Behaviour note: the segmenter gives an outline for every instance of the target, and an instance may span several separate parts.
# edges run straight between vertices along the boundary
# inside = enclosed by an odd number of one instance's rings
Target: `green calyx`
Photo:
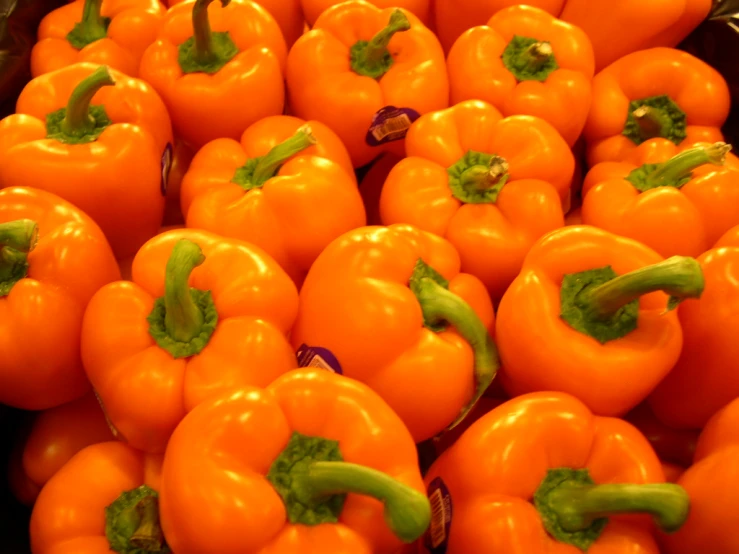
[[[187,74],[199,72],[213,74],[217,72],[238,54],[239,50],[231,38],[228,32],[212,32],[208,16],[208,6],[214,0],[196,0],[193,6],[192,17],[194,35],[178,46],[178,62],[183,73]],[[221,0],[221,6],[226,7],[231,0]]]
[[[683,525],[689,513],[690,501],[688,494],[681,486],[669,483],[649,484],[613,484],[595,485],[587,469],[551,468],[534,495],[534,504],[540,514],[544,526],[550,535],[560,542],[572,545],[586,553],[607,526],[609,515],[646,513],[653,515],[657,524],[667,533],[676,531]]]
[[[495,203],[501,190],[509,178],[508,163],[503,157],[470,150],[457,162],[447,169],[450,190],[455,198],[462,202],[474,204],[489,203]]]
[[[47,138],[53,139],[66,144],[81,144],[95,141],[105,129],[112,123],[103,106],[90,106],[93,97],[103,86],[111,86],[115,84],[107,66],[101,66],[90,75],[79,83],[70,96],[67,106],[47,115],[46,122]]]
[[[418,300],[422,311],[425,326],[434,331],[445,328],[439,326],[450,323],[461,337],[466,340],[472,349],[474,354],[475,393],[470,401],[446,429],[451,430],[461,422],[475,405],[492,382],[500,366],[497,348],[484,325],[472,308],[461,298],[448,290],[448,282],[437,272],[421,259],[418,259],[409,282],[410,288]]]
[[[396,33],[410,30],[410,23],[401,10],[397,9],[391,15],[388,26],[381,30],[369,41],[359,40],[350,49],[350,67],[357,74],[377,79],[383,76],[390,68],[394,62],[394,58],[388,49],[389,42]]]
[[[66,36],[67,41],[76,49],[79,50],[90,44],[107,36],[107,32],[111,19],[106,17],[102,17],[101,12],[102,0],[85,0],[83,10],[82,18]]]
[[[681,300],[688,298],[699,298],[704,288],[704,277],[700,265],[694,258],[676,256],[659,263],[618,276],[610,266],[565,275],[560,289],[561,317],[574,329],[595,339],[602,344],[623,337],[637,328],[639,311],[638,298],[644,294],[661,290],[670,295],[667,310],[674,309]]]
[[[524,81],[546,81],[549,75],[559,67],[555,57],[550,43],[527,37],[514,36],[505,49],[502,55],[503,64],[516,78],[519,82]]]
[[[722,142],[718,142],[708,147],[697,147],[686,150],[663,163],[655,164],[645,164],[632,171],[626,178],[635,188],[641,192],[664,186],[680,188],[689,182],[692,178],[692,171],[706,164],[721,166],[725,163],[725,158],[732,146]]]
[[[165,292],[163,297],[157,299],[147,320],[149,324],[149,333],[159,346],[168,352],[175,358],[183,358],[198,354],[208,343],[217,326],[218,316],[210,291],[204,291],[190,288],[188,284],[189,278],[194,268],[202,264],[205,258],[199,246],[189,240],[183,239],[177,242],[167,263],[165,277]]]
[[[281,166],[291,157],[316,144],[317,141],[309,125],[304,125],[290,138],[272,148],[266,155],[250,159],[241,167],[236,170],[232,179],[233,183],[237,184],[247,191],[256,188],[261,188],[270,178],[274,177]]]
[[[359,465],[344,462],[337,442],[318,437],[310,437],[294,432],[287,446],[270,467],[267,477],[282,498],[286,508],[288,521],[293,524],[316,525],[324,523],[336,523],[339,519],[347,493],[361,494],[375,498],[383,503],[385,520],[389,527],[398,538],[407,543],[417,540],[428,528],[431,516],[431,508],[426,495],[376,470]]]
[[[685,112],[667,95],[661,95],[632,101],[629,105],[629,109],[625,125],[622,134],[638,145],[647,140],[654,138],[665,138],[676,144],[680,144],[687,136],[686,128],[687,124]]]
[[[105,510],[105,516],[106,520],[105,531],[111,551],[121,554],[133,554],[166,553],[170,552],[163,535],[159,518],[158,492],[145,485],[123,493],[110,505]]]
[[[36,245],[38,240],[38,226],[33,220],[22,219],[0,224],[0,298],[8,295],[15,284],[26,276],[29,268],[28,255]]]

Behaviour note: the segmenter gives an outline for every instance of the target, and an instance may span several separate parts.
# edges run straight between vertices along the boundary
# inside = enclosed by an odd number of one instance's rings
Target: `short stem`
[[[34,221],[26,219],[22,219],[0,224],[0,247],[6,247],[20,252],[29,253],[35,246],[38,239],[38,226]]]
[[[663,136],[663,129],[664,123],[659,109],[648,106],[641,106],[631,113],[638,126],[642,142],[643,141]]]
[[[85,32],[90,38],[90,42],[105,37],[107,33],[107,28],[104,20],[101,14],[102,0],[85,0],[82,18],[80,23]]]
[[[460,177],[460,183],[464,190],[472,193],[490,189],[507,179],[509,166],[506,160],[499,156],[494,156],[490,161],[489,166],[479,165],[475,165],[465,170]]]
[[[526,66],[526,69],[532,72],[535,72],[541,69],[549,60],[553,55],[553,50],[550,43],[546,42],[537,42],[532,44],[525,50],[521,54],[521,63]]]
[[[8,283],[17,279],[18,271],[24,271],[23,268],[26,267],[27,259],[27,254],[9,247],[0,247],[0,287]],[[4,289],[0,291],[0,298],[8,293]]]
[[[655,171],[648,175],[646,181],[649,188],[664,186],[668,186],[689,176],[694,169],[706,164],[723,165],[727,154],[731,150],[732,146],[722,142],[718,142],[708,147],[696,147],[684,151],[667,161],[659,165]]]
[[[388,45],[395,33],[405,31],[410,29],[410,22],[401,10],[397,9],[390,16],[389,24],[375,35],[369,42],[366,49],[366,60],[371,64],[380,63],[388,53]]]
[[[140,519],[140,522],[130,539],[131,546],[150,552],[156,552],[161,551],[164,543],[163,533],[160,524],[158,499],[152,496],[148,496],[138,502],[134,507]]]
[[[113,86],[115,82],[110,74],[107,66],[101,66],[90,75],[79,83],[72,93],[67,104],[65,116],[61,124],[61,129],[64,133],[74,136],[84,134],[95,128],[95,121],[90,114],[90,104],[94,95],[104,86]]]
[[[196,0],[193,6],[192,13],[192,19],[194,42],[195,46],[194,53],[194,57],[197,62],[201,64],[207,64],[212,62],[216,57],[213,41],[213,37],[208,16],[208,7],[213,0]],[[230,0],[221,0],[221,6],[226,7],[230,2]]]
[[[164,303],[165,307],[165,328],[171,338],[179,342],[187,342],[199,335],[202,330],[204,321],[204,314],[193,299],[189,283],[189,278],[194,268],[202,264],[205,258],[199,246],[193,242],[183,239],[176,243],[166,266]]]
[[[704,288],[704,276],[700,265],[694,258],[675,256],[663,261],[617,277],[591,289],[585,289],[578,299],[578,304],[585,306],[594,318],[609,319],[623,306],[645,294],[660,290],[676,298],[699,298]]]
[[[272,148],[266,155],[260,158],[257,164],[252,177],[253,182],[257,185],[261,185],[276,174],[280,166],[284,164],[288,159],[302,151],[317,143],[317,141],[309,125],[304,125],[290,138]]]
[[[426,495],[404,484],[377,470],[355,464],[343,462],[312,462],[306,472],[293,475],[294,484],[310,492],[314,500],[337,494],[351,493],[369,496],[384,503],[384,515],[386,522],[395,535],[403,541],[409,543],[419,538],[429,526],[431,515],[431,508]]]

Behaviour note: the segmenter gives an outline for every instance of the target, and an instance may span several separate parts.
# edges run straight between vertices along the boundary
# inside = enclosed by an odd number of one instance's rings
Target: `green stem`
[[[105,509],[105,534],[108,541],[110,550],[119,554],[136,554],[157,553],[166,554],[171,551],[166,543],[160,523],[158,493],[146,485],[142,485],[135,489],[123,492],[116,500]]]
[[[105,21],[101,14],[102,0],[85,0],[81,22],[81,27],[90,39],[90,43],[103,38],[107,35],[107,26]]]
[[[657,169],[647,176],[646,183],[648,188],[653,188],[661,186],[669,186],[690,176],[693,170],[705,164],[723,165],[727,154],[731,150],[732,146],[722,142],[718,142],[708,147],[697,147],[686,150],[667,161],[659,165]]]
[[[188,283],[190,275],[195,268],[203,263],[205,257],[196,243],[183,239],[176,243],[166,266],[164,303],[165,309],[165,328],[170,337],[176,341],[185,343],[190,341],[201,333],[204,322],[204,314],[191,295],[191,290]]]
[[[36,245],[38,238],[38,226],[34,221],[26,219],[22,219],[0,224],[0,247],[6,247],[20,252],[27,253],[31,251]]]
[[[654,138],[662,137],[666,123],[662,114],[661,110],[646,106],[641,106],[632,112],[633,117],[638,126],[641,141],[645,141]]]
[[[138,502],[134,508],[140,521],[135,531],[130,538],[130,544],[135,547],[150,552],[156,552],[160,551],[164,542],[163,533],[160,524],[158,499],[153,496],[148,496]]]
[[[460,186],[464,189],[467,194],[474,194],[489,190],[499,185],[502,186],[508,180],[508,171],[509,167],[507,161],[503,158],[499,156],[493,156],[490,160],[489,165],[475,165],[470,167],[463,172],[460,177]]]
[[[312,462],[305,472],[294,474],[293,485],[308,492],[314,500],[338,494],[351,493],[369,496],[384,503],[384,516],[387,524],[397,537],[408,544],[416,540],[428,529],[431,516],[430,504],[426,495],[400,482],[377,470],[355,464],[343,462]]]
[[[406,31],[411,28],[409,21],[401,10],[397,9],[391,15],[388,25],[380,31],[369,41],[359,41],[351,47],[351,69],[361,75],[368,76],[376,79],[385,74],[393,63],[393,59],[388,49],[389,44],[395,33]]]
[[[527,71],[534,73],[540,70],[550,59],[553,55],[553,50],[550,43],[546,42],[535,42],[526,48],[519,56],[520,64],[526,67]]]
[[[279,169],[288,159],[302,151],[316,144],[317,141],[309,125],[304,125],[296,131],[294,135],[288,139],[272,148],[267,154],[259,158],[252,175],[252,181],[255,186],[259,186],[274,176]]]
[[[210,64],[216,60],[217,56],[214,46],[213,37],[208,16],[208,7],[213,0],[196,0],[192,10],[192,19],[194,42],[194,50],[193,55],[197,63],[204,65]],[[230,2],[230,0],[221,0],[221,6],[226,7]]]
[[[88,134],[95,129],[96,121],[90,114],[90,104],[94,95],[104,86],[113,86],[115,82],[110,74],[107,66],[101,66],[90,75],[79,83],[72,93],[68,101],[64,118],[61,123],[61,131],[67,135],[76,136]]]

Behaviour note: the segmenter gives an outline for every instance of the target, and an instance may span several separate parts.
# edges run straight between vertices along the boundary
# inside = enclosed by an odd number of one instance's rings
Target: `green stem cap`
[[[208,7],[213,0],[196,0],[193,6],[192,13],[193,36],[180,45],[178,51],[178,61],[183,73],[203,72],[212,74],[217,72],[236,55],[239,51],[228,32],[212,32],[208,15]],[[221,0],[222,7],[226,7],[231,0]]]
[[[552,72],[556,70],[558,66],[551,44],[535,38],[516,36],[509,42],[502,55],[502,60],[507,69],[514,75],[519,82],[532,80],[544,82]]]
[[[81,21],[75,24],[73,30],[68,33],[66,37],[69,43],[75,48],[79,50],[92,43],[106,37],[110,19],[101,15],[102,0],[85,0],[83,9],[83,13]]]
[[[7,296],[16,283],[27,276],[28,268],[28,254],[36,246],[38,239],[38,226],[33,220],[22,219],[0,224],[0,297]]]
[[[106,534],[111,550],[120,554],[167,553],[171,551],[165,541],[160,523],[159,514],[158,493],[145,484],[135,489],[122,493],[111,505],[106,508]]]
[[[495,203],[501,190],[509,178],[509,168],[507,160],[501,156],[474,151],[469,151],[456,163],[447,169],[449,177],[449,186],[453,196],[464,203]]]
[[[395,61],[388,49],[389,42],[396,33],[406,31],[411,28],[409,21],[401,10],[397,9],[391,15],[388,25],[380,31],[369,41],[357,41],[350,50],[351,68],[355,73],[377,79],[383,76]]]
[[[667,95],[661,95],[632,101],[629,106],[629,110],[623,134],[637,145],[652,138],[665,138],[678,145],[687,137],[687,117],[684,111]]]

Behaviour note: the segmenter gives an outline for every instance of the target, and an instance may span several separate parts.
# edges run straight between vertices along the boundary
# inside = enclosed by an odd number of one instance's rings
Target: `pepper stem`
[[[643,105],[632,112],[633,117],[638,126],[640,137],[642,142],[653,138],[658,138],[665,135],[665,128],[671,126],[669,122],[661,109]]]
[[[0,247],[6,247],[24,253],[30,252],[35,246],[38,240],[38,226],[34,221],[26,219],[22,219],[0,224]]]
[[[105,21],[101,14],[102,0],[85,0],[81,22],[81,28],[91,42],[104,38],[107,34],[107,26]]]
[[[261,185],[276,174],[282,164],[290,158],[300,152],[316,144],[317,141],[309,125],[304,125],[298,129],[294,135],[283,142],[273,147],[267,154],[260,158],[254,170],[252,177],[252,181],[255,186]]]
[[[213,37],[208,16],[208,7],[213,0],[196,0],[192,10],[192,19],[194,42],[194,50],[193,55],[196,62],[203,65],[206,65],[215,61],[217,57],[214,46]],[[230,2],[230,0],[221,0],[221,6],[226,7]]]
[[[124,492],[110,505],[105,508],[105,533],[111,551],[121,554],[169,553],[170,549],[166,543],[160,523],[158,493],[145,484],[135,489]]]
[[[725,158],[732,146],[722,142],[717,142],[707,147],[697,147],[686,150],[675,156],[666,162],[658,165],[657,169],[647,176],[646,183],[648,188],[653,188],[661,186],[669,186],[684,179],[689,177],[692,171],[705,164],[721,165],[725,164]]]
[[[491,189],[499,185],[501,188],[508,178],[508,172],[509,168],[508,163],[503,157],[497,156],[493,156],[490,160],[489,165],[474,165],[465,170],[460,177],[460,186],[468,193],[473,194]]]
[[[182,239],[176,243],[166,266],[164,303],[165,307],[165,329],[171,338],[179,342],[188,342],[201,333],[204,322],[204,314],[191,295],[191,290],[188,283],[190,275],[195,268],[203,263],[205,258],[199,246],[190,240]]]
[[[68,101],[64,118],[61,123],[61,132],[71,136],[80,136],[89,133],[95,129],[96,121],[90,114],[90,104],[94,95],[104,86],[111,86],[115,84],[107,66],[101,66],[86,78],[81,81],[73,91]]]
[[[151,552],[156,552],[160,551],[164,541],[159,519],[159,512],[158,499],[152,496],[148,496],[139,501],[134,507],[141,521],[130,539],[130,544],[135,547]]]
[[[376,79],[385,74],[393,63],[393,59],[388,49],[389,44],[395,33],[406,31],[411,28],[409,20],[401,10],[397,9],[391,15],[388,25],[377,33],[370,41],[359,41],[351,47],[351,69],[361,75],[368,76]]]
[[[408,544],[416,540],[426,531],[430,523],[431,515],[430,503],[426,495],[400,482],[377,470],[355,464],[343,462],[311,462],[305,472],[293,473],[293,485],[307,491],[314,500],[333,495],[348,493],[367,495],[384,503],[384,515],[386,523],[397,537]]]

